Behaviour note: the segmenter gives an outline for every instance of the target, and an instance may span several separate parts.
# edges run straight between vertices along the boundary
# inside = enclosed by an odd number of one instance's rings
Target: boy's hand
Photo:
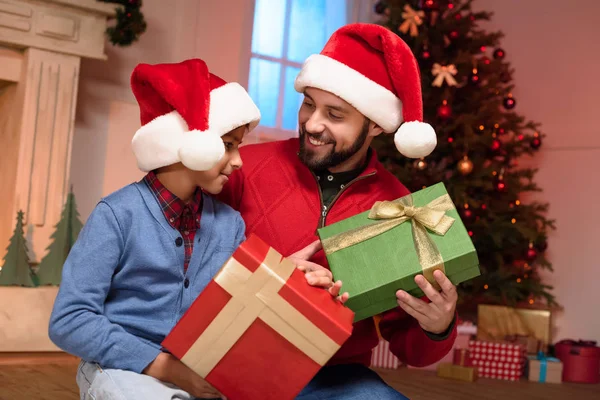
[[[422,300],[415,297],[400,289],[396,294],[399,306],[406,312],[417,320],[422,328],[427,331],[435,334],[439,334],[446,331],[454,318],[458,296],[455,287],[442,271],[436,270],[433,274],[435,279],[442,289],[440,293],[421,275],[415,276],[415,281],[431,302],[427,303]]]
[[[143,373],[153,377],[161,381],[173,384],[197,398],[210,399],[217,399],[215,398],[227,399],[201,377],[172,355],[163,352],[159,354],[155,360],[147,366]]]
[[[318,264],[308,261],[314,254],[322,248],[321,242],[317,240],[301,250],[288,257],[291,260],[296,264],[297,268],[305,273],[305,276],[310,286],[321,287],[327,289],[332,296],[337,298],[340,302],[344,303],[348,300],[349,296],[347,292],[340,295],[342,283],[341,281],[334,282],[331,271]]]

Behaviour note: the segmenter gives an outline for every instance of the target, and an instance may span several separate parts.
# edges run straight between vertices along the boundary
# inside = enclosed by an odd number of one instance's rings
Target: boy
[[[210,73],[203,60],[193,59],[176,64],[138,65],[132,74],[131,85],[140,107],[142,127],[135,134],[132,144],[139,168],[148,173],[141,181],[127,186],[101,200],[91,214],[64,266],[62,282],[50,321],[49,334],[53,342],[66,351],[82,358],[77,377],[82,399],[166,399],[217,398],[222,397],[213,387],[174,357],[161,351],[161,342],[224,263],[244,239],[245,224],[237,212],[207,194],[217,195],[226,183],[230,174],[242,166],[238,148],[245,133],[256,127],[260,118],[259,111],[244,89],[236,83],[228,83]],[[337,295],[340,284],[333,285],[326,272],[320,271],[314,279]]]

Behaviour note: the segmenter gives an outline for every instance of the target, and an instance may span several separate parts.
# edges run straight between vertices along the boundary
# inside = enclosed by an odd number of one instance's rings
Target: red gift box
[[[170,352],[231,400],[242,399],[293,399],[328,361],[351,335],[354,313],[332,297],[326,290],[309,286],[302,271],[298,270],[295,265],[252,234],[235,252],[195,301],[162,343],[163,347]]]
[[[477,367],[479,376],[489,378],[515,381],[520,379],[524,371],[526,360],[526,350],[522,345],[498,342],[476,341],[469,341],[469,349],[472,365]]]
[[[563,372],[562,379],[566,382],[591,383],[600,383],[600,347],[596,347],[596,342],[589,341],[562,340],[554,345],[555,356],[563,363]]]

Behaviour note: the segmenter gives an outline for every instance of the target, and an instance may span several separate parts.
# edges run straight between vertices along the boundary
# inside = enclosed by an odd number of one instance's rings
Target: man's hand
[[[422,300],[415,297],[400,289],[396,294],[399,306],[406,312],[417,320],[422,328],[427,331],[436,334],[440,334],[446,331],[450,325],[454,317],[458,296],[455,287],[441,270],[435,270],[433,276],[442,289],[440,293],[425,279],[423,275],[416,275],[415,281],[431,302],[427,303]]]
[[[159,354],[155,360],[147,366],[143,373],[153,377],[161,381],[173,384],[197,398],[210,399],[214,399],[219,398],[224,399],[226,398],[201,377],[172,355],[163,352]]]
[[[321,287],[327,289],[332,296],[338,298],[342,303],[346,302],[349,296],[347,292],[340,295],[342,283],[341,281],[334,282],[331,271],[318,264],[308,261],[316,252],[322,249],[321,241],[317,240],[301,250],[287,257],[296,264],[297,268],[304,272],[308,283],[312,286]]]

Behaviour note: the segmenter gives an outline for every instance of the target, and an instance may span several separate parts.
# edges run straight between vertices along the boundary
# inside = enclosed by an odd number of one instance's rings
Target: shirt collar
[[[199,227],[202,201],[202,192],[200,188],[197,188],[192,198],[187,204],[167,189],[160,181],[154,172],[150,171],[143,179],[157,200],[166,219],[173,228],[179,229],[184,212],[194,218],[197,222],[197,227]]]

